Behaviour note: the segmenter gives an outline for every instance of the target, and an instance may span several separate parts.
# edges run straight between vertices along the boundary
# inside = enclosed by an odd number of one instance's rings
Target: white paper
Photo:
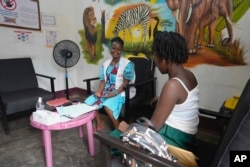
[[[84,103],[81,103],[79,104],[67,106],[64,106],[56,107],[57,112],[61,115],[59,116],[63,116],[71,118],[75,118],[79,116],[89,112],[92,111],[96,110],[97,108],[97,106],[90,106]]]

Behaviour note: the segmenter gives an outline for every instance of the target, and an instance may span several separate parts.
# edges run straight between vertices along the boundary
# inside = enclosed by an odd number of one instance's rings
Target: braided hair
[[[175,32],[171,32],[164,31],[160,32],[157,32],[157,34],[155,36],[153,44],[152,51],[154,55],[160,57],[158,58],[164,59],[172,63],[176,63],[177,65],[185,63],[188,59],[188,52],[186,40],[185,41],[184,37],[179,34]]]

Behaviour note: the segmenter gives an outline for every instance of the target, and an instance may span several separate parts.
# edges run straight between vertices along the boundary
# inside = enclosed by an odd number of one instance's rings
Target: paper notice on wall
[[[14,30],[13,35],[14,33],[13,37],[14,35],[14,41],[20,43],[33,43],[33,35],[31,31],[24,31],[18,30]]]
[[[55,31],[46,31],[46,47],[50,48],[54,47],[57,42],[57,32]]]
[[[41,15],[41,20],[43,25],[48,26],[55,26],[56,24],[56,20],[55,16]]]

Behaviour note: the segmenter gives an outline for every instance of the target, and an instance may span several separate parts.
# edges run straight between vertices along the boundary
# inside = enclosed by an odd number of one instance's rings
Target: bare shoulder
[[[187,76],[186,74],[188,86],[191,90],[192,89],[198,85],[198,82],[196,77],[193,72],[192,72],[188,70],[187,71]]]
[[[182,75],[178,77],[184,84],[189,90],[191,90],[197,86],[198,84],[198,82],[195,75],[192,71],[187,70],[186,69],[184,73],[182,73]]]
[[[192,71],[187,70],[187,75],[188,79],[192,81],[197,82],[197,79],[195,75]]]
[[[180,90],[181,90],[181,86],[178,80],[173,79],[169,79],[165,84],[163,88],[162,93],[163,95],[167,95],[172,98],[176,97],[176,95],[177,97]]]
[[[177,90],[180,84],[180,82],[176,79],[169,79],[165,84],[166,88],[171,89],[176,89],[177,87]],[[180,78],[179,78],[179,79],[183,80]]]

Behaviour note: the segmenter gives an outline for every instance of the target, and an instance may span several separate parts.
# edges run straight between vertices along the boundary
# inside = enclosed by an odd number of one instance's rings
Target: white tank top
[[[182,85],[186,91],[187,91],[188,95],[185,101],[181,104],[176,104],[173,109],[171,113],[165,122],[168,125],[181,131],[185,132],[189,134],[196,134],[198,129],[199,119],[199,90],[198,85],[193,89],[190,91],[189,91],[184,83],[178,78],[172,78],[178,80]]]

